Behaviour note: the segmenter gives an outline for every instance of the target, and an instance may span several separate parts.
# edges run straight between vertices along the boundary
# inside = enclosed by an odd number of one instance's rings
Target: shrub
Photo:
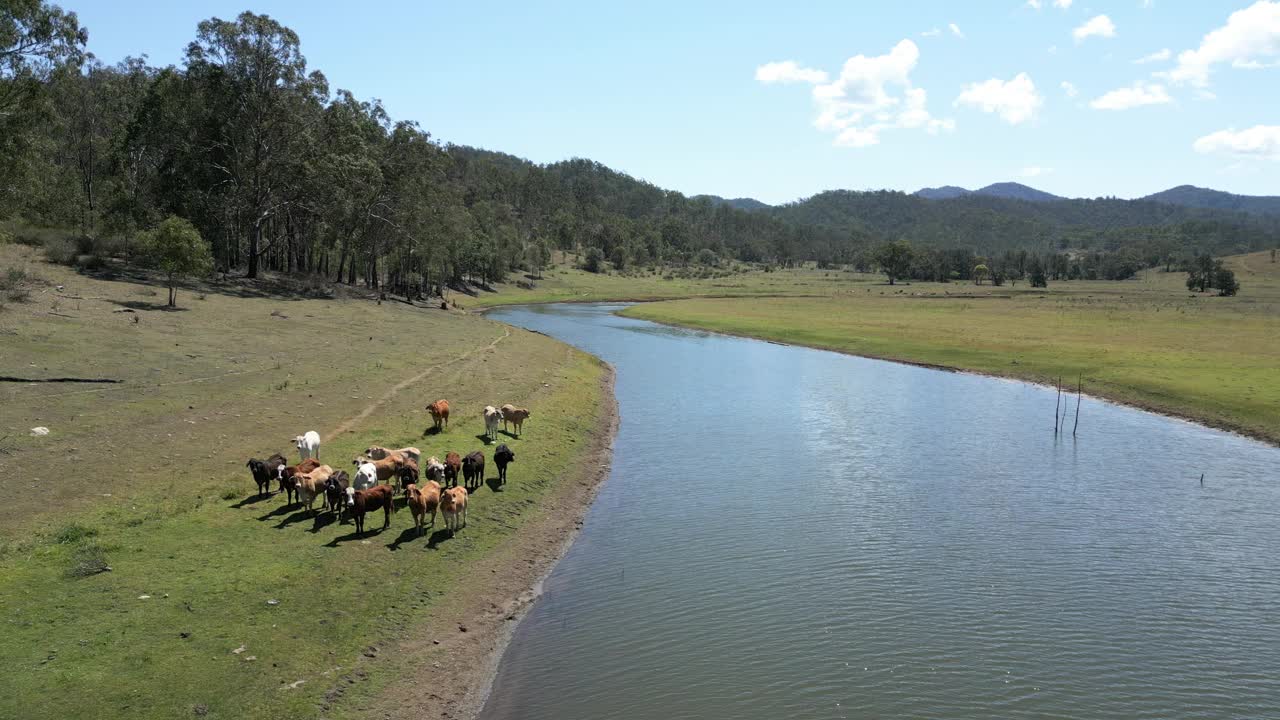
[[[84,540],[97,535],[97,530],[77,523],[72,523],[65,526],[58,531],[55,536],[55,540],[60,544],[71,544],[78,543]]]
[[[68,575],[75,577],[87,577],[111,570],[105,551],[99,543],[93,542],[80,545],[76,547],[71,556],[71,566],[68,570]]]
[[[43,243],[46,256],[50,262],[62,265],[73,265],[79,254],[76,244],[73,240],[64,236],[50,237]]]
[[[593,273],[597,273],[601,272],[604,259],[604,253],[598,248],[593,247],[588,250],[582,265],[582,269]]]

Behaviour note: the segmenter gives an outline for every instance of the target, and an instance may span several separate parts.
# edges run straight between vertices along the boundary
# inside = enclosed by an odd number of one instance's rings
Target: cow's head
[[[347,500],[346,505],[350,507],[354,506],[355,488],[348,487],[346,491],[347,496]]]

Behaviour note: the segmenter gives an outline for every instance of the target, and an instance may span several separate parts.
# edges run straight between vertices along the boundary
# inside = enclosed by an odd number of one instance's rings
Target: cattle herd
[[[371,446],[353,460],[354,476],[319,462],[321,438],[314,430],[293,438],[301,460],[292,465],[278,452],[265,460],[252,458],[247,463],[261,496],[270,494],[272,480],[278,483],[277,491],[285,495],[287,504],[300,503],[314,515],[317,499],[323,503],[323,511],[335,513],[341,523],[345,511],[354,521],[358,535],[363,536],[366,514],[382,510],[384,514],[384,529],[390,525],[391,514],[395,509],[395,487],[398,482],[413,517],[419,536],[423,535],[428,514],[433,528],[437,511],[443,516],[445,528],[452,534],[466,525],[468,498],[485,480],[486,456],[480,449],[463,456],[450,450],[442,460],[431,455],[422,466],[418,448],[407,447],[394,450],[380,446]],[[499,422],[514,429],[517,437],[530,414],[528,410],[508,404],[498,408],[486,406],[483,411],[486,439],[496,439]],[[506,484],[508,465],[515,460],[515,453],[505,444],[499,444],[492,453],[500,484]],[[448,429],[449,401],[441,399],[428,406],[436,433]]]

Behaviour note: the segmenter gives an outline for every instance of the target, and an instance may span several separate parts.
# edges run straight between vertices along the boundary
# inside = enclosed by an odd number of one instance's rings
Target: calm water
[[[720,718],[1280,718],[1280,451],[1243,438],[1086,399],[1078,442],[1053,438],[1053,391],[1027,385],[663,327],[610,315],[617,306],[551,306],[505,310],[492,317],[552,335],[614,363],[622,423],[611,472],[575,545],[546,582],[545,594],[518,629],[482,717],[487,719]]]

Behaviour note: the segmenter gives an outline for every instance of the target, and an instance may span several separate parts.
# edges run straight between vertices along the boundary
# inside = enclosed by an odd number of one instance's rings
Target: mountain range
[[[1280,196],[1255,196],[1241,195],[1189,185],[1182,185],[1136,199],[1136,201],[1148,201],[1181,207],[1231,211],[1257,215],[1280,215]],[[1071,200],[1016,182],[1000,182],[974,190],[952,185],[923,188],[911,194],[929,200],[949,200],[971,196],[981,196],[1035,202],[1050,202]],[[729,199],[713,195],[698,195],[694,199],[705,198],[715,205],[726,205],[736,209],[752,211],[766,210],[775,207],[753,198],[737,198]]]

